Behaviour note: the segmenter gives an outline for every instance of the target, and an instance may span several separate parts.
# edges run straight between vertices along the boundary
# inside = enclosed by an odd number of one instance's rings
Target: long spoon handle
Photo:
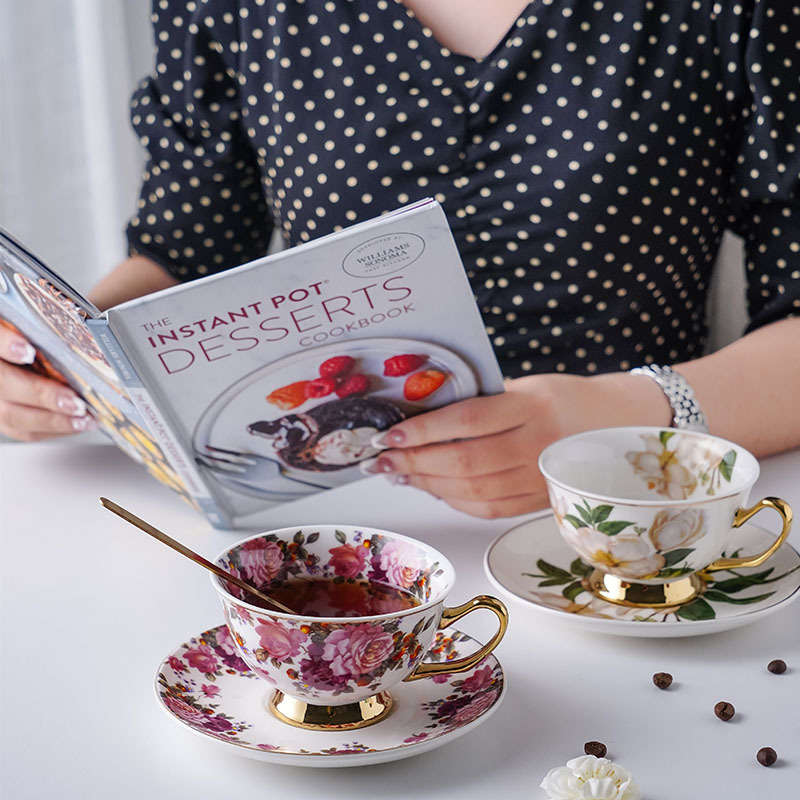
[[[267,595],[213,563],[132,513],[105,497],[101,497],[100,500],[102,505],[125,520],[196,563],[204,567],[222,579],[235,585],[286,613],[295,614],[293,610],[282,603]]]

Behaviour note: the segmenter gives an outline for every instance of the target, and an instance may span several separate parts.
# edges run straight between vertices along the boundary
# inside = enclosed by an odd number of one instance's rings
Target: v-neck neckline
[[[432,29],[423,23],[411,8],[406,5],[402,0],[388,0],[404,16],[404,20],[414,25],[423,39],[428,42],[441,55],[447,59],[456,61],[473,68],[479,68],[491,63],[496,60],[501,52],[507,47],[515,32],[520,27],[520,21],[525,22],[533,7],[540,0],[531,0],[511,22],[509,26],[493,48],[487,55],[481,58],[476,58],[467,54],[458,53],[443,45],[437,38]]]

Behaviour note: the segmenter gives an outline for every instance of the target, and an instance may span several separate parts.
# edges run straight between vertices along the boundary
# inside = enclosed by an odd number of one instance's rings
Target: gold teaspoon
[[[211,562],[171,537],[107,498],[101,496],[100,500],[102,505],[125,520],[196,563],[204,567],[222,579],[231,583],[286,613],[296,615],[295,611],[268,595],[263,593],[244,581]]]

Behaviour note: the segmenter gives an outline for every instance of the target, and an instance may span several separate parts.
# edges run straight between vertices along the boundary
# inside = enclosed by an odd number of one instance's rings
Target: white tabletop
[[[630,639],[577,632],[512,602],[509,633],[497,651],[510,685],[505,705],[479,729],[442,749],[405,761],[357,769],[318,770],[262,764],[231,754],[172,723],[156,705],[152,686],[155,669],[167,652],[189,637],[222,621],[222,613],[204,572],[100,509],[98,495],[108,496],[210,556],[243,535],[215,530],[114,448],[86,438],[34,445],[0,444],[0,534],[2,538],[0,717],[2,736],[1,795],[16,800],[36,799],[270,797],[425,798],[539,798],[542,774],[582,752],[583,742],[596,739],[607,743],[610,756],[631,770],[648,800],[744,800],[798,797],[800,781],[800,604],[792,606],[753,626],[712,636],[666,640]],[[270,526],[331,523],[375,525],[427,540],[447,554],[459,572],[453,602],[491,589],[482,571],[482,555],[493,538],[519,520],[482,521],[459,514],[423,494],[376,478],[275,509]],[[781,495],[800,511],[800,451],[768,459],[751,497]],[[474,614],[459,626],[484,641],[493,629],[494,617]],[[770,770],[759,766],[753,757],[761,746],[774,746],[782,760]],[[738,715],[727,725],[714,718],[713,706],[721,698],[735,703]],[[650,681],[655,671],[670,671],[677,681],[670,692],[659,692]],[[764,670],[771,658],[785,658],[791,671],[777,678]],[[800,546],[798,525],[790,537]]]

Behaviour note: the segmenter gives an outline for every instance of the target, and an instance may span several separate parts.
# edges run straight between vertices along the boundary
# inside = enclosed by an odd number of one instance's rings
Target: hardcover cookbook
[[[442,208],[433,200],[425,200],[377,218],[226,271],[126,302],[102,313],[11,237],[0,230],[0,324],[17,329],[38,348],[33,369],[71,386],[85,399],[101,429],[157,478],[179,492],[217,527],[258,529],[267,508],[364,477],[360,463],[378,454],[370,440],[404,418],[476,395],[502,392],[502,378]]]

